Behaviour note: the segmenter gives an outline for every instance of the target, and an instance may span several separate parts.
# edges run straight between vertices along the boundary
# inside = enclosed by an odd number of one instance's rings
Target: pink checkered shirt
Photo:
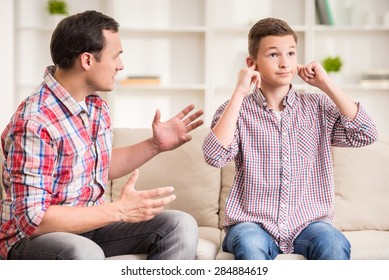
[[[244,99],[240,112],[233,142],[225,149],[211,131],[204,140],[203,151],[206,162],[212,166],[220,168],[235,159],[236,175],[226,203],[226,212],[225,229],[235,224],[243,222],[252,222],[260,224],[273,238],[284,253],[290,253],[294,251],[293,242],[297,235],[309,224],[315,221],[321,221],[332,223],[334,211],[334,185],[331,152],[331,145],[359,147],[373,143],[377,137],[377,130],[371,119],[359,103],[357,116],[353,120],[341,115],[333,102],[324,94],[307,93],[299,94],[292,88],[284,100],[285,107],[280,122],[273,111],[268,109],[265,98],[258,89]],[[211,126],[214,126],[227,106],[227,101],[216,112]]]
[[[50,66],[45,74],[43,83],[32,95],[22,102],[6,128],[2,134],[1,141],[4,157],[2,173],[3,177],[3,185],[7,194],[0,204],[0,254],[5,260],[12,246],[21,239],[30,236],[41,222],[45,212],[50,205],[65,205],[71,207],[84,207],[103,203],[105,188],[108,181],[108,169],[112,147],[111,142],[111,126],[107,103],[96,94],[92,94],[86,98],[86,104],[89,112],[83,109],[81,105],[73,99],[67,91],[59,85],[52,75],[53,70]]]

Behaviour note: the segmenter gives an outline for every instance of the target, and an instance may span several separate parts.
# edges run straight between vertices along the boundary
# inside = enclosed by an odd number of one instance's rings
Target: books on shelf
[[[371,70],[366,70],[362,75],[362,77],[360,83],[363,86],[385,86],[385,87],[389,86],[389,69],[369,69]]]
[[[120,81],[120,84],[123,85],[158,85],[161,83],[160,78],[159,76],[130,76]]]
[[[334,11],[333,2],[332,4],[330,0],[315,0],[316,9],[319,21],[319,24],[328,25],[334,25]]]

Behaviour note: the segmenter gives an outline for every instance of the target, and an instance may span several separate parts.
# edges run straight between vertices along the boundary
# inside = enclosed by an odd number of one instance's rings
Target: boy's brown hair
[[[248,49],[250,57],[256,59],[258,52],[260,42],[264,37],[269,36],[279,36],[292,35],[297,45],[298,38],[296,34],[292,28],[284,21],[280,19],[274,18],[265,18],[260,20],[255,24],[251,28],[248,35]]]

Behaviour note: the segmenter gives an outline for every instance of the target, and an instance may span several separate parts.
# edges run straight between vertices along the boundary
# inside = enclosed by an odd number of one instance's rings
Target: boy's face
[[[292,35],[287,35],[283,36],[268,36],[263,38],[260,42],[256,59],[248,59],[248,63],[250,67],[254,62],[256,65],[256,69],[261,73],[261,84],[273,87],[285,86],[290,84],[297,71],[297,48],[296,43]]]

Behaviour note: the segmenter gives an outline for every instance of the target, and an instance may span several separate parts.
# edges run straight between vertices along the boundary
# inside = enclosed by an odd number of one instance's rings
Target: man
[[[147,191],[136,191],[134,186],[138,177],[137,168],[160,153],[177,148],[191,139],[188,133],[204,123],[197,118],[203,114],[201,110],[190,114],[194,107],[190,105],[166,122],[160,122],[160,111],[156,112],[152,127],[154,136],[135,145],[112,150],[110,118],[107,105],[96,92],[114,90],[116,73],[124,68],[120,58],[122,47],[118,32],[118,24],[114,19],[95,11],[88,11],[68,17],[59,23],[52,36],[50,48],[54,65],[47,68],[43,82],[35,93],[22,102],[2,135],[2,146],[4,153],[3,182],[7,195],[1,205],[0,251],[2,259],[102,259],[116,255],[134,253],[148,254],[148,259],[193,259],[197,246],[197,224],[192,216],[178,211],[163,211],[163,207],[175,199],[172,187],[163,187]],[[118,178],[133,172],[128,182],[123,187],[119,201],[104,204],[104,193],[108,179]]]

